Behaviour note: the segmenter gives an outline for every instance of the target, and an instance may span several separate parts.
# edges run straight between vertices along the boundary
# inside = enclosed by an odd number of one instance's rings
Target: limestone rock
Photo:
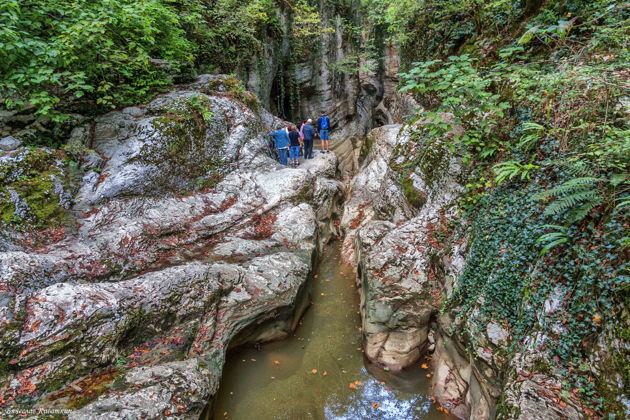
[[[7,136],[0,139],[0,149],[4,151],[11,151],[16,149],[21,145],[21,141],[11,136]]]
[[[196,418],[217,390],[227,347],[248,342],[283,338],[292,332],[308,303],[307,279],[321,243],[333,234],[343,189],[337,178],[335,154],[321,155],[295,169],[283,168],[271,156],[264,134],[282,122],[265,111],[252,109],[227,93],[212,94],[221,89],[222,77],[206,76],[189,86],[158,97],[145,107],[115,111],[96,119],[95,125],[76,129],[71,140],[95,150],[77,195],[72,198],[73,228],[43,244],[7,247],[0,254],[0,354],[7,364],[0,382],[5,406],[25,403],[47,408],[80,407],[71,418],[165,418],[169,412],[182,418]],[[107,384],[106,392],[95,392],[90,400],[81,392],[96,389],[94,384]],[[65,205],[68,198],[62,191],[53,191]],[[15,160],[18,151],[1,159]]]
[[[345,229],[344,256],[357,264],[362,296],[362,313],[367,357],[396,370],[409,366],[417,360],[428,345],[429,322],[441,304],[442,287],[432,270],[429,253],[436,229],[443,229],[445,211],[450,211],[462,189],[456,180],[461,168],[456,160],[444,157],[448,171],[436,177],[432,184],[419,182],[417,189],[426,199],[420,208],[411,203],[400,182],[394,166],[401,150],[411,148],[410,141],[414,128],[392,125],[373,130],[365,143],[371,146],[360,171],[352,182],[350,196],[346,203],[342,225]]]

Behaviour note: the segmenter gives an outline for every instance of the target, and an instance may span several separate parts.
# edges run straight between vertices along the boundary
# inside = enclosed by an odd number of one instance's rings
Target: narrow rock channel
[[[341,260],[339,242],[333,242],[325,246],[312,280],[312,303],[293,336],[286,340],[265,344],[260,349],[250,345],[233,350],[227,357],[218,394],[215,398],[213,412],[207,411],[202,418],[209,419],[250,419],[254,414],[259,419],[449,419],[455,418],[439,411],[430,398],[429,383],[427,365],[424,361],[409,369],[394,375],[364,360],[362,345],[361,319],[358,312],[359,304],[352,267]]]

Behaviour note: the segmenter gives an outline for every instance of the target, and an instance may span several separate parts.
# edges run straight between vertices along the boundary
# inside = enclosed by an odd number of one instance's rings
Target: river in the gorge
[[[304,316],[293,336],[285,340],[266,344],[259,349],[250,346],[230,351],[223,372],[221,385],[214,402],[214,419],[249,420],[280,419],[284,420],[319,419],[408,419],[447,420],[455,417],[440,411],[430,398],[430,371],[422,367],[424,361],[418,362],[416,366],[397,374],[386,371],[366,361],[361,350],[362,333],[360,329],[359,300],[352,268],[341,260],[339,243],[334,242],[326,246],[313,279],[312,304]]]

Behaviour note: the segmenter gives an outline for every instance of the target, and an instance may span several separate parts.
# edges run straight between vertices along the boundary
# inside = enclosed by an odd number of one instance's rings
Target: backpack
[[[320,128],[325,130],[329,128],[329,118],[325,116],[323,117],[321,117]]]

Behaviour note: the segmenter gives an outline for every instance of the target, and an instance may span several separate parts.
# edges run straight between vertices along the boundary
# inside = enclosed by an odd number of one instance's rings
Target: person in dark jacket
[[[296,126],[292,125],[289,128],[289,133],[288,133],[290,141],[290,152],[291,166],[296,167],[299,165],[300,140],[300,135],[297,130]]]
[[[282,165],[287,165],[287,158],[290,139],[288,133],[288,128],[284,128],[276,131],[268,133],[269,136],[273,137],[276,149],[278,150],[280,161]]]
[[[322,111],[320,116],[317,121],[317,128],[320,136],[322,153],[329,153],[329,138],[330,120],[325,111]]]
[[[302,130],[303,134],[305,152],[304,150],[305,159],[313,159],[313,143],[315,135],[315,130],[312,124],[312,120],[308,119]]]

